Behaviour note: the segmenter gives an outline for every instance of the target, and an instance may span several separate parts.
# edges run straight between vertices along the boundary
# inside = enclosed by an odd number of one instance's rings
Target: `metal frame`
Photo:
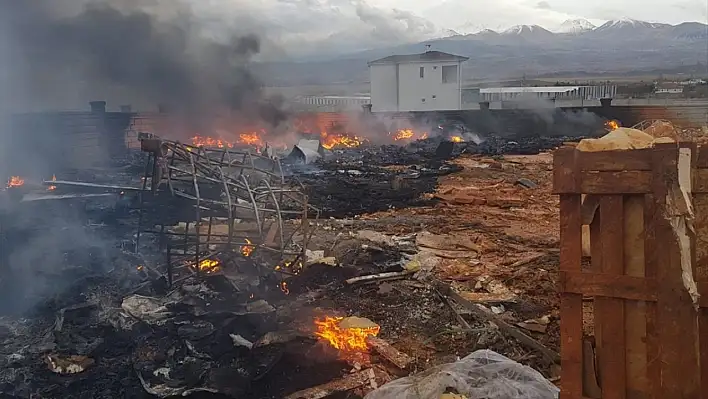
[[[139,251],[141,234],[154,234],[158,236],[161,248],[166,254],[166,271],[168,282],[172,284],[178,267],[187,267],[199,276],[202,272],[198,266],[205,260],[245,257],[241,252],[246,246],[255,249],[260,258],[267,258],[271,262],[294,264],[300,259],[304,259],[304,252],[312,233],[308,233],[309,217],[319,218],[319,210],[309,205],[301,183],[286,181],[280,161],[245,149],[206,148],[153,138],[141,140],[141,148],[150,155],[146,165],[142,191],[139,197],[139,217],[135,251]],[[176,210],[185,209],[184,204],[193,207],[194,211],[191,217],[175,216]],[[228,234],[218,234],[213,231],[215,220],[228,226]],[[166,195],[182,204],[173,209],[158,198]],[[175,217],[185,223],[184,232],[171,231]],[[153,217],[153,226],[145,226],[146,215]],[[146,202],[147,195],[156,201]],[[299,222],[285,223],[289,220]],[[181,236],[181,242],[175,241]]]

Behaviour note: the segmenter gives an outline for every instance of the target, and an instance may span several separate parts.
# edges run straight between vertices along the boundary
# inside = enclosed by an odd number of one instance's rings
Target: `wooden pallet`
[[[590,153],[578,151],[571,146],[561,148],[554,154],[554,191],[560,195],[561,267],[559,289],[561,296],[561,347],[562,381],[561,398],[575,399],[586,398],[618,399],[631,398],[708,398],[708,366],[700,368],[700,364],[708,365],[708,320],[704,308],[708,303],[708,150],[698,148],[692,143],[659,144],[650,149]],[[689,257],[699,292],[707,293],[699,302],[698,312],[683,282],[680,246],[665,214],[672,208],[667,202],[669,191],[681,178],[693,193],[696,235],[688,234]],[[583,335],[583,299],[592,298],[594,333],[593,347]],[[583,220],[590,223],[591,267],[581,270]],[[597,207],[582,206],[584,201],[598,203]],[[684,172],[679,174],[679,163]]]

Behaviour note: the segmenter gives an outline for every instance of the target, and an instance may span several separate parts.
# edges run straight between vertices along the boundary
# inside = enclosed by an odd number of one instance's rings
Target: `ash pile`
[[[514,155],[534,155],[557,147],[565,142],[578,140],[578,137],[560,136],[507,138],[493,135],[483,139],[474,134],[443,135],[411,141],[406,144],[373,145],[364,140],[354,140],[355,145],[345,145],[328,149],[322,146],[319,140],[302,139],[285,159],[288,174],[296,178],[302,183],[311,202],[321,210],[323,217],[349,217],[359,214],[406,207],[428,205],[432,200],[425,195],[434,192],[440,177],[460,171],[460,167],[449,161],[463,154],[475,154],[489,156]]]
[[[76,182],[56,178],[32,184],[15,175],[2,193],[0,242],[3,250],[2,303],[21,304],[4,310],[0,322],[0,393],[9,397],[51,397],[84,398],[148,397],[316,398],[324,395],[358,397],[417,368],[416,360],[377,336],[383,326],[331,309],[357,289],[371,282],[394,281],[412,275],[405,248],[346,252],[336,260],[308,247],[321,215],[355,215],[382,209],[420,204],[423,194],[435,190],[438,177],[457,171],[448,161],[462,153],[484,153],[486,147],[502,151],[519,143],[488,144],[440,139],[419,140],[408,145],[340,147],[324,152],[319,142],[314,150],[304,142],[284,163],[267,150],[210,148],[145,136],[141,141],[143,174],[116,175],[113,182]],[[426,305],[435,301],[437,290],[413,285],[427,296]],[[540,151],[545,145],[538,141],[528,145]]]

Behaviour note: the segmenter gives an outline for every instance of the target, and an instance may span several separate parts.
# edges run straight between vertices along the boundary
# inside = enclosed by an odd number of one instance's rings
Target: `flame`
[[[413,130],[411,129],[401,129],[396,132],[396,133],[393,138],[395,140],[404,140],[412,138],[415,134]]]
[[[221,139],[214,138],[205,136],[193,136],[192,139],[192,145],[198,147],[205,147],[228,148],[233,148],[234,144],[228,141]]]
[[[256,132],[250,132],[246,133],[241,133],[239,136],[239,143],[250,145],[252,146],[263,147],[264,143],[260,135]]]
[[[454,136],[450,137],[450,139],[452,142],[459,143],[464,142],[464,139],[460,136]]]
[[[343,147],[352,148],[360,146],[365,140],[357,136],[353,136],[342,134],[330,134],[323,130],[320,135],[320,139],[322,147],[326,149],[331,149],[337,147]]]
[[[217,260],[205,259],[200,262],[198,268],[200,272],[204,273],[209,274],[217,272],[220,268],[219,263]]]
[[[610,130],[615,130],[619,128],[620,126],[618,121],[614,120],[610,120],[605,123],[605,126]]]
[[[242,245],[240,248],[240,252],[243,256],[247,257],[251,256],[251,255],[255,249],[255,247],[253,246],[251,241],[247,238],[245,239],[246,245]]]
[[[333,347],[337,349],[342,353],[359,352],[367,352],[369,348],[366,340],[369,335],[378,336],[381,327],[377,326],[368,328],[350,328],[342,329],[339,324],[344,317],[332,317],[326,316],[323,320],[315,320],[316,330],[315,335],[327,342]]]
[[[394,133],[389,133],[392,137],[394,141],[406,141],[419,140],[423,140],[428,138],[428,132],[421,132],[423,133],[416,132],[412,129],[400,129]]]
[[[290,292],[288,286],[287,282],[283,281],[279,283],[279,287],[282,292],[286,295],[289,295]]]
[[[24,185],[24,179],[18,176],[12,176],[9,180],[8,179],[7,188],[16,187],[18,187]]]
[[[50,185],[52,186],[49,186],[47,190],[50,191],[52,191],[56,189],[57,187],[54,185]],[[51,181],[55,181],[57,180],[55,175],[53,175]]]

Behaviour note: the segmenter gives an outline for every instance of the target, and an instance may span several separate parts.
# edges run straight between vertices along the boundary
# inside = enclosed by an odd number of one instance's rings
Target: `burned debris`
[[[555,256],[550,244],[504,232],[504,223],[518,222],[498,214],[527,207],[546,213],[545,193],[525,204],[524,192],[544,193],[546,164],[525,161],[522,154],[540,154],[568,138],[489,138],[479,141],[401,133],[384,145],[334,134],[319,137],[307,136],[292,148],[272,147],[263,137],[247,135],[238,143],[195,136],[189,144],[143,133],[133,148],[99,167],[54,173],[44,180],[11,175],[1,196],[0,241],[2,248],[2,303],[23,302],[24,306],[5,307],[0,322],[0,393],[17,397],[154,397],[317,398],[344,394],[362,397],[390,381],[446,362],[456,368],[453,354],[465,356],[480,349],[492,349],[509,356],[498,362],[514,368],[513,359],[530,363],[549,377],[554,376],[557,321],[548,306],[504,285],[502,276],[491,273],[469,276],[459,271],[463,264],[480,271],[511,254],[504,247],[536,252],[530,261],[517,260],[508,267],[531,267],[533,272]],[[482,204],[485,221],[473,221],[459,205]],[[529,327],[538,319],[549,333]]]

